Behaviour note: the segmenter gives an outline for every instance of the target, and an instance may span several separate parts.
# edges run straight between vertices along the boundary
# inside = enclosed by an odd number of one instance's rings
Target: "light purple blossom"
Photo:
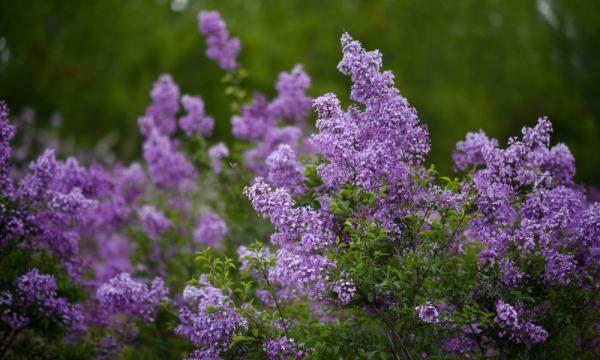
[[[180,323],[175,329],[176,334],[186,338],[196,345],[211,354],[218,354],[219,351],[227,349],[232,340],[234,334],[238,328],[242,329],[246,329],[246,321],[238,315],[232,307],[231,300],[220,290],[206,283],[204,279],[200,279],[202,287],[192,289],[192,286],[187,286],[184,291],[185,297],[185,303],[179,308],[179,317]]]
[[[224,221],[215,213],[211,213],[204,216],[200,219],[193,232],[193,238],[198,243],[207,246],[220,247],[221,243],[228,232],[228,228]]]
[[[420,320],[426,323],[431,323],[431,324],[439,322],[439,312],[436,306],[432,305],[428,303],[426,304],[417,306],[416,308],[417,314]]]
[[[284,336],[278,339],[269,339],[265,341],[263,345],[263,349],[267,354],[270,360],[285,360],[294,359],[299,360],[305,358],[308,354],[308,353],[304,344],[295,342],[294,339]]]
[[[300,193],[303,187],[302,182],[306,179],[304,173],[304,166],[297,160],[296,155],[292,147],[287,144],[281,144],[277,149],[268,156],[265,162],[268,170],[268,179],[270,183],[276,187],[281,187],[286,189],[293,193]]]
[[[210,136],[214,126],[214,120],[212,117],[205,115],[205,105],[202,99],[198,97],[193,97],[188,95],[184,95],[181,100],[184,108],[186,110],[187,114],[179,119],[179,124],[185,135],[188,137],[195,135]]]
[[[145,137],[149,137],[154,129],[162,135],[169,136],[176,130],[176,114],[179,110],[179,99],[180,93],[179,88],[170,75],[166,74],[160,76],[154,84],[150,95],[153,103],[147,108],[145,116],[138,119],[138,123],[141,132]]]
[[[138,318],[146,322],[152,322],[161,303],[166,301],[168,291],[165,287],[162,278],[155,278],[152,282],[149,287],[145,283],[132,279],[130,274],[126,273],[121,273],[104,284],[99,287],[96,293],[96,297],[98,302],[98,307],[104,319],[108,317],[120,314],[130,315]]]
[[[222,159],[229,156],[229,150],[223,142],[219,142],[213,146],[208,149],[208,154],[211,161],[211,165],[212,169],[215,173],[220,173],[222,170]]]
[[[165,217],[165,215],[157,210],[154,206],[150,205],[146,205],[141,207],[138,211],[138,215],[143,228],[147,234],[152,240],[156,240],[160,235],[169,229],[172,225],[171,221]]]
[[[182,190],[191,187],[196,175],[194,167],[185,157],[182,153],[178,152],[175,144],[167,137],[153,129],[143,145],[143,154],[148,166],[148,170],[153,183],[158,189],[165,190],[173,189]]]
[[[198,14],[199,31],[206,36],[206,42],[207,46],[206,53],[207,57],[218,62],[219,66],[223,69],[228,71],[232,71],[238,69],[238,64],[236,59],[241,47],[240,40],[236,37],[230,39],[225,23],[217,11],[203,11]]]

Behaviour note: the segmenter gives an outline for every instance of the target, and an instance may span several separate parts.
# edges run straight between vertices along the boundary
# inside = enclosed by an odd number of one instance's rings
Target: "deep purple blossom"
[[[80,305],[70,303],[65,297],[58,297],[56,279],[51,275],[41,274],[36,267],[25,274],[16,279],[14,295],[10,295],[10,302],[17,302],[21,308],[30,309],[34,309],[47,319],[57,316],[64,325],[73,330],[79,331],[84,329],[82,309]],[[28,320],[26,315],[10,311],[5,311],[3,318],[10,326],[16,329],[26,326]],[[5,296],[4,305],[9,305]]]
[[[15,126],[10,123],[8,118],[9,112],[7,104],[2,100],[0,100],[0,196],[10,196],[12,193],[13,184],[12,183],[11,173],[9,161],[11,154],[10,142],[15,135],[16,131]]]

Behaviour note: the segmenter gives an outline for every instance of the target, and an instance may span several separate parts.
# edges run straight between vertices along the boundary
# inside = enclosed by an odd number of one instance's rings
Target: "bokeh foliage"
[[[228,134],[230,114],[220,81],[222,74],[215,64],[205,58],[203,40],[197,31],[196,12],[201,9],[217,9],[222,13],[232,33],[240,37],[243,45],[241,60],[251,75],[245,84],[271,95],[278,71],[288,70],[296,63],[303,63],[313,80],[312,96],[331,91],[341,94],[348,85],[342,75],[333,70],[340,58],[339,38],[342,31],[348,31],[370,49],[379,48],[384,54],[385,67],[394,71],[398,86],[430,128],[433,147],[429,160],[445,173],[450,167],[450,151],[466,132],[481,128],[502,141],[526,124],[533,125],[540,114],[548,115],[553,120],[556,140],[567,143],[577,159],[579,181],[600,184],[600,173],[595,164],[600,136],[600,2],[559,0],[464,0],[448,1],[394,0],[294,1],[258,0],[104,0],[100,1],[30,0],[0,0],[0,93],[15,110],[27,105],[36,108],[41,119],[46,119],[55,111],[62,113],[65,121],[62,131],[82,144],[91,144],[105,133],[116,132],[120,138],[118,149],[123,156],[135,156],[140,141],[135,118],[144,112],[152,82],[161,73],[170,72],[182,88],[182,92],[201,96],[206,100],[208,112],[217,118],[217,133]]]

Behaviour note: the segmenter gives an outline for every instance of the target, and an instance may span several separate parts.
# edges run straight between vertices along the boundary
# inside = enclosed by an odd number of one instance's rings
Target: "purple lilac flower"
[[[230,71],[236,70],[238,66],[236,59],[241,47],[238,37],[230,38],[225,23],[217,11],[203,11],[198,14],[199,31],[206,36],[206,41],[207,47],[206,52],[206,56],[211,59],[217,61],[220,67],[225,70]]]
[[[167,300],[167,291],[161,278],[155,278],[149,288],[145,283],[133,280],[130,274],[126,273],[121,273],[104,284],[99,287],[96,293],[96,297],[98,302],[98,308],[101,312],[104,318],[119,314],[124,314],[137,317],[146,322],[152,322],[161,303]]]
[[[62,323],[74,330],[83,330],[83,316],[81,306],[77,304],[72,304],[68,302],[66,298],[59,297],[57,294],[57,286],[55,278],[52,275],[40,274],[38,269],[34,268],[27,273],[19,277],[16,281],[16,293],[18,297],[18,301],[21,305],[29,308],[33,307],[37,309],[44,317],[49,318],[55,315],[59,316]],[[12,325],[20,326],[24,326],[26,317],[22,315],[15,314],[11,317],[14,320]]]
[[[310,114],[312,100],[310,96],[305,95],[305,91],[310,87],[310,77],[304,71],[301,65],[296,65],[290,73],[283,72],[279,74],[279,78],[276,87],[278,94],[269,105],[268,111],[276,118],[287,119],[293,121],[298,125],[303,126],[305,120]]]
[[[215,213],[211,213],[204,216],[200,219],[193,232],[193,237],[196,242],[205,246],[220,247],[221,243],[227,234],[228,232],[228,228],[224,221]]]
[[[344,34],[341,40],[343,51],[343,57],[338,66],[339,71],[350,77],[353,82],[350,99],[358,103],[343,111],[336,96],[332,94],[326,94],[314,100],[313,105],[318,115],[317,125],[318,133],[313,135],[312,139],[325,161],[319,166],[318,171],[326,187],[334,190],[348,184],[362,187],[369,191],[378,192],[385,183],[391,195],[385,199],[371,216],[375,220],[379,220],[392,236],[400,231],[393,220],[406,216],[406,206],[398,206],[399,202],[411,201],[415,194],[409,190],[419,188],[411,184],[411,172],[421,172],[423,159],[429,150],[429,139],[427,131],[419,122],[415,111],[394,86],[392,73],[388,71],[381,72],[382,58],[378,51],[365,52],[359,42],[352,39],[348,34]]]
[[[215,173],[220,173],[222,170],[222,159],[229,156],[229,150],[223,142],[220,142],[213,146],[208,149],[208,154],[211,161],[211,165],[212,169]]]
[[[232,132],[234,137],[241,140],[250,140],[255,141],[264,137],[267,133],[269,129],[275,126],[275,120],[276,120],[268,110],[269,104],[266,98],[259,93],[253,93],[253,101],[248,105],[243,106],[241,110],[241,115],[232,117],[231,121],[232,127]]]
[[[284,336],[278,339],[270,339],[266,340],[263,344],[263,349],[267,354],[270,360],[285,360],[294,359],[299,360],[305,358],[308,354],[308,353],[303,343],[295,343],[294,339]]]
[[[184,292],[184,296],[185,303],[179,308],[179,317],[180,323],[175,329],[176,334],[186,338],[196,345],[211,354],[218,354],[219,351],[227,349],[232,340],[235,331],[239,328],[246,329],[246,323],[244,319],[239,316],[231,306],[231,300],[220,290],[206,283],[204,279],[200,279],[202,287],[192,289],[192,286],[187,286]]]
[[[214,120],[212,117],[205,115],[205,104],[201,98],[184,95],[182,98],[182,104],[187,113],[187,114],[179,119],[179,124],[185,135],[188,137],[195,135],[210,136],[214,126]]]
[[[585,208],[585,199],[581,190],[575,187],[572,178],[575,172],[574,160],[568,149],[562,143],[550,148],[551,122],[545,118],[540,118],[536,126],[531,128],[523,127],[521,139],[511,138],[506,149],[499,148],[497,141],[488,139],[483,133],[469,134],[464,142],[459,142],[454,158],[457,169],[463,170],[470,165],[477,165],[473,173],[473,188],[476,192],[475,203],[482,216],[471,221],[469,232],[473,238],[485,244],[486,248],[480,254],[480,259],[485,262],[495,262],[500,260],[500,265],[503,269],[503,280],[507,286],[516,286],[522,275],[511,266],[507,249],[517,246],[521,257],[536,252],[545,258],[546,268],[542,280],[547,283],[567,284],[576,273],[576,263],[571,253],[564,253],[564,249],[575,249],[580,248],[575,232],[582,212]]]
[[[238,139],[255,141],[255,148],[248,150],[244,153],[244,165],[258,176],[267,176],[267,170],[264,164],[265,159],[282,144],[286,144],[294,148],[298,147],[299,141],[306,124],[306,120],[310,113],[310,106],[311,98],[306,95],[305,91],[310,85],[310,79],[298,64],[290,73],[281,72],[276,88],[278,92],[278,96],[269,103],[266,98],[259,93],[255,93],[251,104],[242,107],[241,116],[234,116],[231,121],[233,135]],[[286,120],[294,125],[277,126],[277,120]]]
[[[498,147],[498,141],[495,139],[489,139],[485,133],[481,130],[476,133],[467,133],[465,141],[459,141],[456,146],[456,151],[452,156],[455,164],[455,168],[460,171],[466,170],[468,166],[473,166],[485,164],[484,154],[487,150],[489,148],[493,149]]]
[[[523,330],[525,338],[527,343],[534,344],[546,341],[548,337],[548,332],[541,327],[528,322],[524,325]]]
[[[268,156],[265,162],[268,170],[268,179],[270,183],[276,187],[282,187],[293,193],[300,193],[303,187],[301,183],[305,180],[304,169],[303,165],[297,160],[296,155],[292,147],[287,144],[281,144],[277,149]]]
[[[514,307],[508,304],[501,300],[496,303],[496,309],[497,315],[494,321],[497,324],[502,328],[507,329],[512,331],[517,330],[521,328],[519,317]]]
[[[333,233],[327,228],[325,220],[319,211],[308,207],[295,207],[290,194],[283,188],[272,189],[261,177],[255,179],[255,183],[244,190],[256,211],[263,216],[270,219],[276,227],[276,232],[271,235],[271,243],[289,249],[300,249],[306,252],[322,250],[333,243]]]
[[[353,281],[343,278],[335,282],[332,287],[332,291],[336,294],[339,300],[342,305],[346,305],[351,302],[356,292],[356,287]]]
[[[220,355],[219,356],[219,351],[213,348],[208,347],[200,350],[195,350],[191,353],[189,354],[188,359],[189,360],[220,360],[222,359]]]
[[[10,197],[12,195],[13,187],[10,169],[9,161],[11,154],[10,142],[15,135],[16,131],[15,126],[10,123],[8,119],[9,111],[7,104],[2,100],[0,100],[0,196],[6,196]]]
[[[145,231],[151,239],[155,240],[163,233],[169,229],[172,225],[171,221],[168,219],[152,205],[146,205],[139,208],[138,214],[141,224]]]
[[[502,281],[505,286],[509,288],[514,288],[518,286],[521,280],[525,274],[519,270],[519,268],[507,259],[503,259],[500,264],[500,269],[502,273]]]
[[[179,109],[179,97],[180,95],[179,88],[170,75],[166,74],[160,76],[154,84],[150,95],[153,103],[147,108],[145,116],[138,119],[138,123],[141,132],[145,137],[149,137],[154,129],[162,135],[169,136],[176,130],[176,123],[175,116]]]
[[[494,319],[494,322],[501,328],[499,335],[508,337],[516,343],[534,344],[545,341],[549,334],[541,327],[530,322],[523,320],[522,316],[518,313],[517,309],[501,300],[496,303],[496,309],[497,315]]]
[[[439,322],[439,312],[436,306],[430,305],[432,304],[426,303],[428,304],[421,305],[416,307],[417,314],[419,318],[422,321],[426,323],[431,323],[431,324]]]
[[[182,190],[191,187],[196,174],[193,166],[185,157],[182,153],[178,152],[174,143],[167,137],[161,134],[153,129],[143,145],[143,154],[148,166],[149,173],[153,183],[157,188],[162,190],[175,189]]]
[[[564,285],[569,283],[575,267],[574,259],[572,255],[562,254],[552,249],[544,249],[542,253],[546,262],[545,265],[544,279],[546,282],[551,284],[556,283]]]
[[[27,205],[27,216],[22,217],[28,221],[24,226],[28,227],[30,243],[26,246],[47,248],[60,258],[66,271],[73,276],[79,276],[81,260],[78,256],[79,233],[75,231],[76,225],[86,220],[91,214],[91,210],[97,206],[97,202],[83,195],[82,188],[74,185],[81,185],[78,172],[72,172],[74,161],[61,162],[56,159],[53,150],[46,150],[39,158],[30,164],[28,172],[20,179],[16,193],[20,200]]]
[[[313,254],[308,254],[301,252],[280,249],[276,255],[276,262],[274,267],[270,269],[268,277],[273,283],[297,292],[301,294],[307,294],[313,299],[320,299],[324,296],[326,291],[331,287],[330,280],[327,274],[333,267],[332,262],[323,255]]]
[[[282,144],[288,144],[291,146],[296,147],[302,132],[300,128],[295,126],[286,126],[282,127],[274,127],[268,130],[264,138],[260,141],[259,141],[254,149],[247,150],[244,154],[244,163],[245,167],[251,170],[258,176],[266,176],[267,168],[264,162],[266,158]]]
[[[583,265],[585,267],[597,267],[600,262],[600,203],[597,202],[592,204],[580,214],[576,221],[575,240],[581,245],[577,255],[582,259]]]

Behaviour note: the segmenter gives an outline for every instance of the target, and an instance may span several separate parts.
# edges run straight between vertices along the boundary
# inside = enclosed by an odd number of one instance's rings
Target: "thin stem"
[[[272,295],[277,309],[280,316],[280,321],[283,327],[285,335],[289,340],[289,335],[287,329],[287,327],[284,316],[276,296],[275,289],[271,284],[265,271],[261,266],[261,274],[265,280],[267,284],[267,285],[271,290]]]
[[[10,348],[16,337],[21,330],[14,330],[11,335],[8,341],[4,347],[0,350],[0,359],[4,358],[5,355]]]

